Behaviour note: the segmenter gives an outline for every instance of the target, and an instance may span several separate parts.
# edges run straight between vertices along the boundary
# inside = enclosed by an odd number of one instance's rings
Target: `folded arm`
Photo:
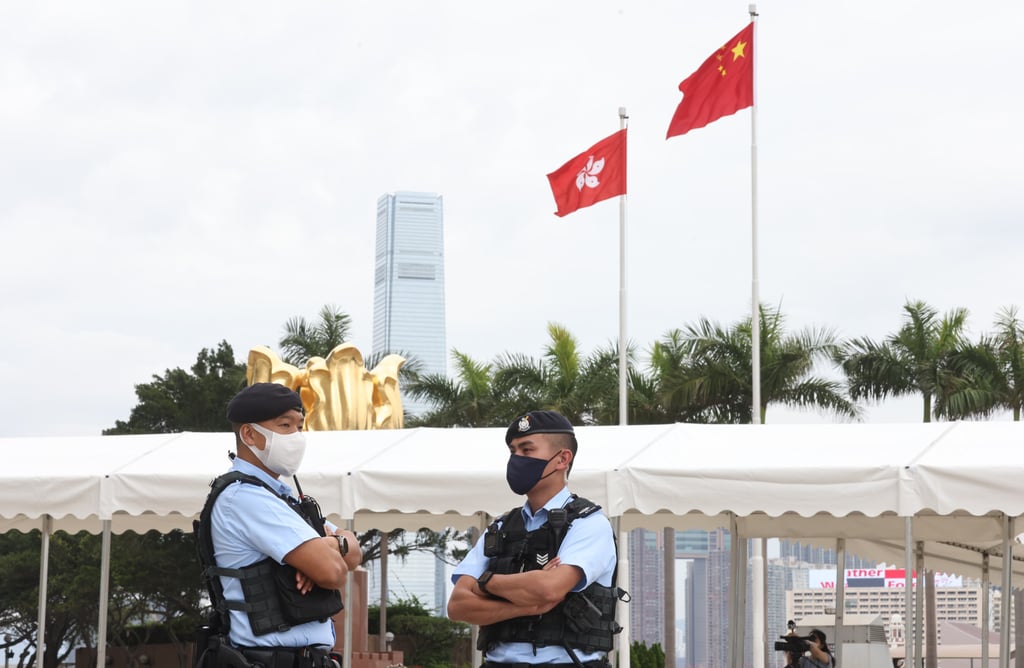
[[[332,535],[309,540],[301,544],[285,555],[284,561],[298,570],[296,578],[296,587],[306,594],[314,583],[326,589],[341,589],[345,584],[349,570],[339,551],[337,541]]]
[[[476,578],[466,575],[461,576],[456,584],[448,605],[448,614],[451,619],[479,625],[486,625],[518,617],[543,614],[558,605],[580,580],[583,574],[577,567],[561,565],[557,558],[543,569],[507,575],[494,574],[487,585],[487,594],[481,590]]]

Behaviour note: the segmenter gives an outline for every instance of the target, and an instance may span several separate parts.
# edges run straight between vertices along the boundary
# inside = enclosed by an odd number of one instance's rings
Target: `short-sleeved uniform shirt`
[[[601,512],[596,512],[586,517],[576,519],[568,530],[558,552],[562,564],[576,566],[582,570],[584,576],[572,591],[581,591],[594,581],[610,587],[617,561],[613,532],[607,517]],[[500,643],[486,653],[486,659],[493,662],[538,664],[551,663],[567,663],[571,661],[564,647],[556,646],[538,647],[535,655],[533,646],[528,643]],[[522,512],[527,532],[539,529],[547,520],[549,510],[564,507],[572,499],[569,490],[567,486],[534,514],[530,510],[528,504],[523,505]],[[477,578],[486,570],[489,560],[483,553],[484,541],[482,537],[455,570],[452,577],[453,584],[464,574]],[[600,659],[605,653],[586,653],[574,650],[582,662]]]
[[[217,567],[239,568],[257,563],[269,557],[279,563],[284,563],[284,556],[303,543],[319,537],[316,531],[282,499],[261,486],[237,482],[225,488],[217,498],[211,516],[211,535]],[[244,611],[231,610],[229,639],[233,645],[243,647],[296,647],[316,646],[333,647],[336,640],[332,620],[310,622],[292,627],[286,631],[255,636]],[[291,488],[250,463],[236,457],[231,470],[258,477],[281,494],[292,495]],[[226,600],[244,600],[241,585],[237,578],[220,576]]]

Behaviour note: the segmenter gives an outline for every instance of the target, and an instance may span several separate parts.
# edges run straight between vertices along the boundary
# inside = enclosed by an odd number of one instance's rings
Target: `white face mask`
[[[246,444],[259,460],[270,470],[279,475],[290,476],[294,475],[300,467],[305,452],[306,442],[304,433],[300,431],[289,434],[281,434],[267,429],[255,424],[250,423],[251,427],[264,436],[266,440],[265,447],[261,450],[247,443]]]

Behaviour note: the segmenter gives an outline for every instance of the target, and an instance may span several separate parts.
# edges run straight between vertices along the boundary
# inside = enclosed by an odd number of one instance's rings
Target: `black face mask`
[[[520,495],[528,493],[539,482],[556,471],[544,475],[543,473],[548,463],[560,454],[561,450],[547,460],[512,454],[508,460],[506,477],[510,488],[514,493]]]

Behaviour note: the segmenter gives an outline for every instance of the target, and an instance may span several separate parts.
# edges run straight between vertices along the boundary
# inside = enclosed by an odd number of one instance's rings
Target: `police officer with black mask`
[[[533,665],[607,667],[607,654],[620,627],[614,622],[615,603],[626,594],[613,586],[617,557],[612,527],[597,505],[571,494],[566,482],[578,449],[573,427],[565,417],[555,411],[533,411],[513,420],[504,438],[510,455],[507,467],[507,482],[514,493],[526,495],[526,503],[494,521],[453,574],[454,589],[448,604],[449,618],[481,626],[478,648],[485,652],[485,668]]]

